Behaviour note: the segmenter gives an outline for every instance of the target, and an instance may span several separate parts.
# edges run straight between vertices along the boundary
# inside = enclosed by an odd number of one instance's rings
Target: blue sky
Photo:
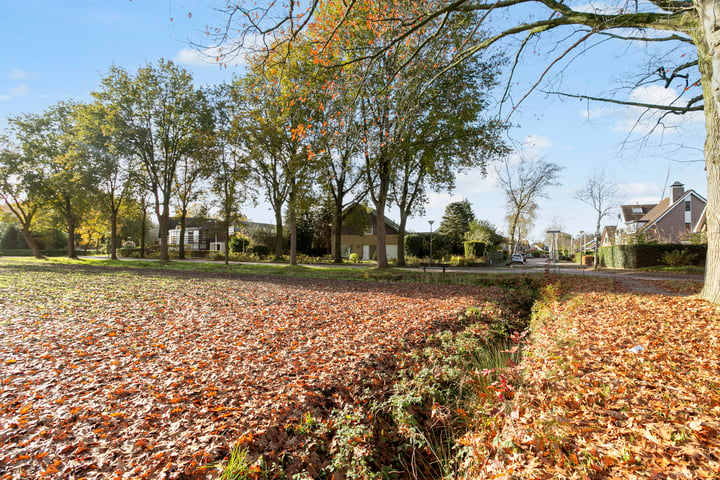
[[[206,24],[218,25],[220,19],[205,2],[186,0],[85,0],[53,1],[26,0],[22,2],[5,2],[0,23],[0,41],[4,48],[0,61],[0,130],[5,130],[7,117],[24,113],[38,113],[57,101],[71,99],[87,101],[113,63],[131,71],[162,58],[171,59],[187,68],[194,76],[197,86],[220,82],[243,70],[234,65],[224,69],[204,59],[190,46],[189,41],[202,42]],[[655,203],[676,179],[706,197],[707,190],[702,159],[704,124],[701,114],[684,116],[681,122],[649,137],[643,136],[650,123],[637,123],[638,109],[562,99],[534,93],[513,116],[509,139],[526,157],[541,157],[565,167],[560,178],[561,185],[548,191],[549,198],[540,200],[533,237],[541,240],[546,229],[557,226],[570,233],[593,231],[595,220],[591,208],[572,198],[573,193],[594,173],[603,170],[620,184],[626,203]],[[469,199],[478,218],[489,220],[506,232],[504,199],[497,187],[492,164],[485,179],[476,171],[458,177],[456,191],[431,194],[425,216],[409,220],[409,230],[428,231],[428,220],[435,220],[436,229],[449,202]],[[615,44],[598,47],[592,56],[582,57],[554,78],[568,91],[580,93],[597,93],[611,90],[647,52],[620,50]],[[526,60],[513,86],[518,99],[548,62],[542,54],[534,62]],[[668,97],[668,92],[655,86],[621,92],[622,97],[638,101],[659,100]],[[243,209],[253,221],[272,222],[272,212],[263,204]],[[650,145],[639,149],[640,140]],[[398,214],[391,210],[390,216],[397,220]],[[614,224],[615,219],[609,218],[603,223]]]

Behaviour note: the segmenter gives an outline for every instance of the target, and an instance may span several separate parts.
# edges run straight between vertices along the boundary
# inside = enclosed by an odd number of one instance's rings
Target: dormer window
[[[642,207],[636,206],[634,207],[632,207],[632,213],[636,214],[640,214],[644,212],[643,211]]]

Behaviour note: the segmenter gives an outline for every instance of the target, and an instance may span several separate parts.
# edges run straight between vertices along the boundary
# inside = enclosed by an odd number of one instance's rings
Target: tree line
[[[158,219],[160,259],[169,260],[168,232],[172,207],[179,213],[182,243],[188,210],[202,190],[210,193],[225,232],[239,217],[242,206],[262,196],[273,209],[276,224],[275,259],[282,255],[284,225],[290,233],[290,264],[297,262],[297,224],[303,213],[320,204],[328,207],[336,233],[335,261],[341,261],[340,228],[351,206],[370,201],[381,220],[392,203],[400,209],[399,261],[403,265],[402,241],[408,217],[422,212],[429,190],[452,190],[456,172],[480,166],[509,152],[500,137],[506,125],[485,115],[497,77],[500,56],[477,57],[447,74],[440,74],[454,51],[474,33],[472,21],[460,22],[439,37],[421,30],[371,64],[353,63],[338,68],[344,58],[358,54],[358,39],[368,39],[362,46],[370,56],[395,37],[394,27],[357,22],[355,29],[321,56],[320,35],[309,31],[290,53],[258,55],[250,60],[247,74],[222,85],[197,88],[187,70],[165,59],[131,72],[114,65],[102,79],[90,102],[60,101],[38,114],[25,114],[10,118],[8,131],[0,138],[0,197],[19,224],[26,243],[36,257],[42,256],[33,236],[33,223],[39,211],[50,209],[61,217],[68,235],[67,255],[75,258],[75,233],[93,210],[102,212],[109,224],[111,258],[116,258],[119,216],[128,202],[148,202]],[[387,266],[384,229],[377,229],[378,266]],[[418,55],[418,44],[427,46]]]

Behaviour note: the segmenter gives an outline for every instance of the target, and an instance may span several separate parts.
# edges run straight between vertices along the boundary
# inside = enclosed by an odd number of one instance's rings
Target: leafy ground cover
[[[2,260],[0,270],[0,478],[197,478],[217,476],[220,470],[209,468],[222,462],[236,442],[265,452],[268,459],[286,463],[288,478],[297,463],[314,464],[323,460],[302,457],[309,451],[293,430],[307,418],[320,418],[359,399],[402,361],[404,355],[423,343],[432,333],[460,328],[458,313],[471,306],[494,310],[505,291],[492,287],[431,285],[415,283],[358,282],[176,271],[138,270]]]
[[[720,308],[695,298],[619,291],[598,291],[572,292],[560,285],[546,290],[544,303],[537,304],[530,343],[521,366],[524,373],[524,385],[491,427],[478,430],[463,439],[475,452],[471,475],[478,478],[717,478],[720,468]]]

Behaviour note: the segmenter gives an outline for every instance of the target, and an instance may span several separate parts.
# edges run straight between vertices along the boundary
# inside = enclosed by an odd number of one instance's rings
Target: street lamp
[[[428,222],[430,226],[430,265],[432,262],[432,248],[433,232],[432,227],[433,229],[434,220],[429,220]]]

